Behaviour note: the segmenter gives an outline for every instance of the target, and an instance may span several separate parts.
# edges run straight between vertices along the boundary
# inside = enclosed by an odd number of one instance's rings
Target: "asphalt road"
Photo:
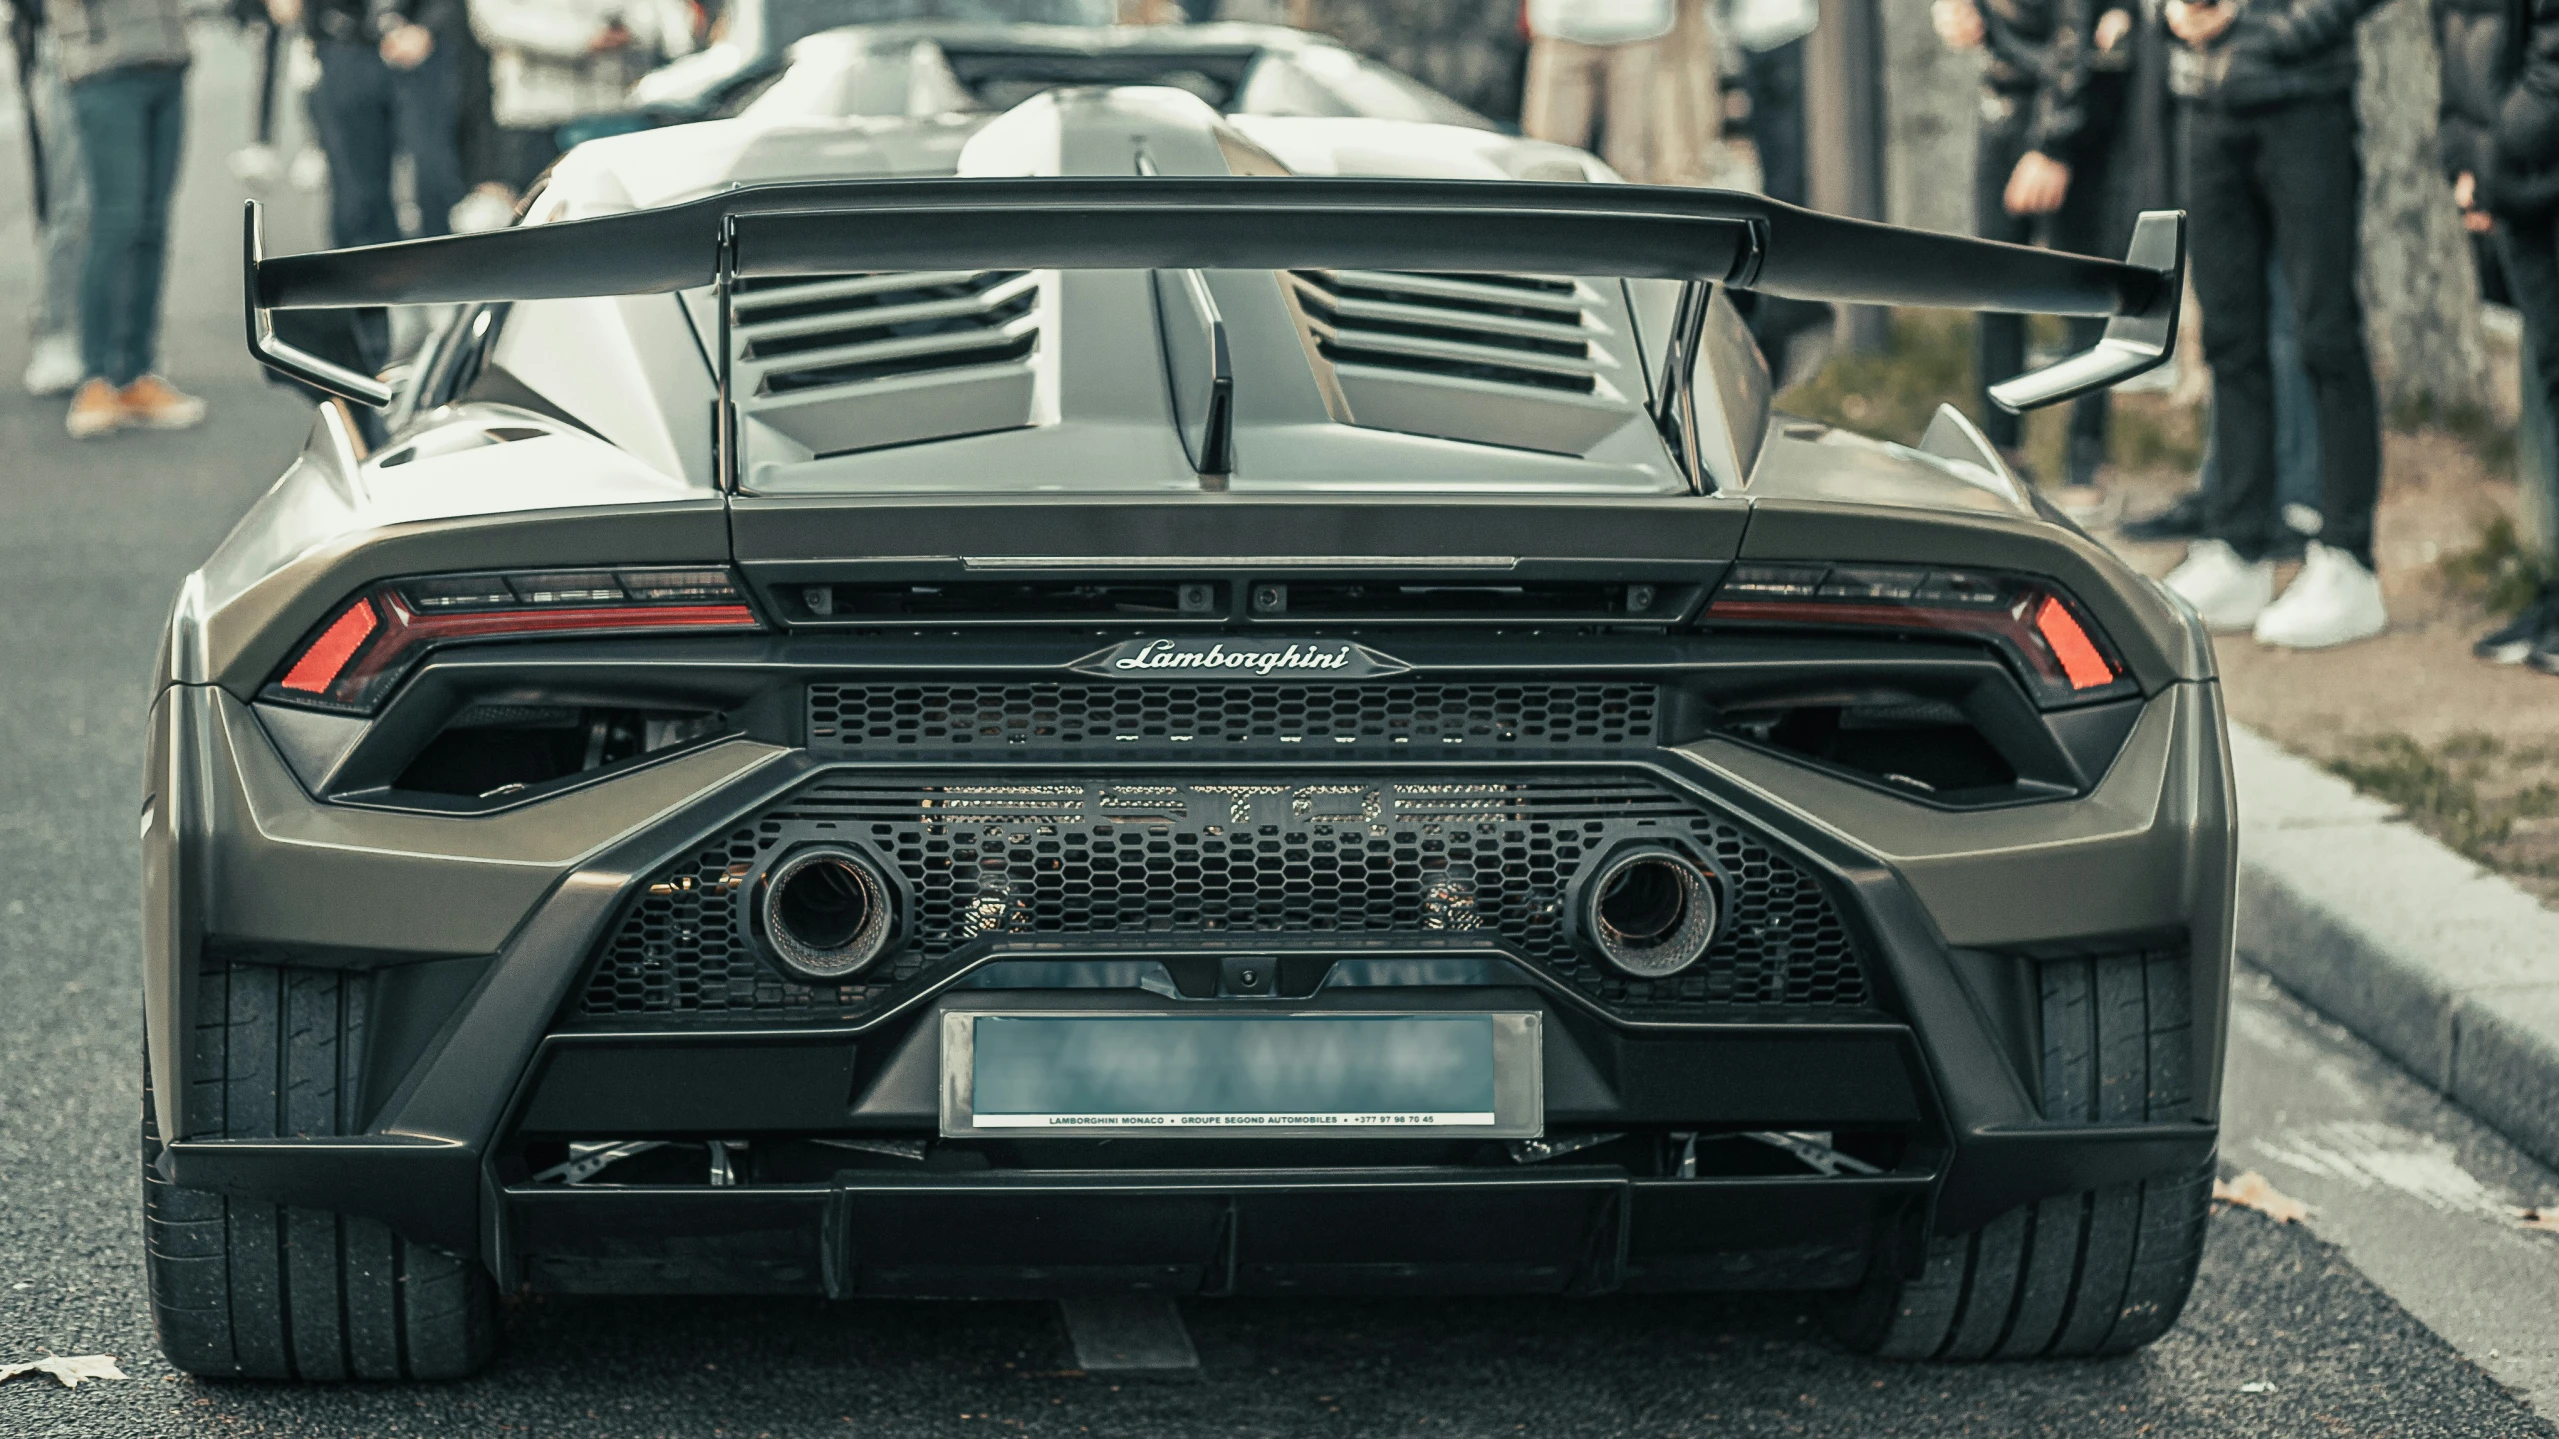
[[[0,1385],[0,1434],[560,1435],[1099,1434],[2519,1435],[2552,1433],[2526,1402],[2559,1403],[2559,1236],[2519,1230],[2504,1206],[2559,1198],[2559,1182],[2261,983],[2242,987],[2226,1153],[2321,1207],[2309,1230],[2238,1211],[2216,1217],[2198,1295],[2179,1329],[2143,1355],[2103,1363],[1944,1368],[1885,1365],[1847,1356],[1822,1339],[1814,1306],[1800,1299],[1601,1302],[1198,1303],[1185,1308],[1203,1366],[1193,1382],[1117,1382],[1076,1372],[1056,1311],[1047,1306],[585,1301],[524,1302],[508,1313],[508,1352],[484,1378],[448,1386],[302,1388],[186,1381],[159,1360],[143,1302],[135,1141],[139,1006],[134,832],[141,733],[152,648],[172,588],[298,447],[308,419],[239,353],[236,188],[220,163],[246,124],[245,63],[229,40],[208,35],[173,278],[166,369],[214,404],[203,430],[75,445],[61,434],[59,405],[16,393],[23,340],[0,341],[0,738],[0,1218],[0,1363],[52,1352],[116,1354],[132,1378],[64,1391],[43,1380]],[[25,207],[20,136],[0,133],[0,216],[12,228]],[[16,307],[31,281],[19,231],[0,231],[0,307]],[[314,238],[311,202],[279,196],[279,249]]]

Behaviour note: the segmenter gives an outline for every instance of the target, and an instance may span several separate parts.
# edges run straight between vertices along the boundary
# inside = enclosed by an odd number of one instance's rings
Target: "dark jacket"
[[[2468,171],[2475,178],[2475,203],[2497,216],[2530,216],[2559,209],[2559,0],[2431,0],[2431,17],[2441,65],[2438,151],[2447,179]]]
[[[2220,0],[2239,7],[2235,20],[2202,58],[2201,100],[2232,110],[2259,109],[2290,102],[2352,95],[2357,75],[2355,36],[2357,23],[2384,0]]]
[[[2511,13],[2525,10],[2530,0],[2430,0],[2430,19],[2441,71],[2437,150],[2447,180],[2466,172],[2483,177],[2488,174],[2499,109],[2516,67],[2510,42],[2520,33]]]
[[[466,0],[307,0],[303,25],[314,41],[345,41],[372,45],[397,26],[409,23],[423,24],[436,34],[439,44],[458,37],[467,27]]]
[[[1976,0],[1984,25],[1987,60],[1983,83],[1997,99],[2025,109],[2024,147],[2076,165],[2110,141],[2112,113],[2121,86],[2107,83],[2121,57],[2100,57],[2092,40],[2098,15],[2107,9],[2133,7],[2139,0]]]

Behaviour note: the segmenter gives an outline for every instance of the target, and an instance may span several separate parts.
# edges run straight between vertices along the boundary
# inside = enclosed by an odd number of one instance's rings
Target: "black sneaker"
[[[2124,523],[2120,532],[2127,540],[2146,542],[2189,540],[2202,537],[2205,516],[2203,495],[2199,489],[2186,492],[2162,512]]]
[[[2505,624],[2481,637],[2472,647],[2474,657],[2493,663],[2507,665],[2527,663],[2546,672],[2559,672],[2559,624],[2559,590],[2545,589],[2529,604]]]

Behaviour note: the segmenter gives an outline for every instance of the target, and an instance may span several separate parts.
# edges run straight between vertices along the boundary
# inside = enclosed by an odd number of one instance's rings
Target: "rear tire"
[[[2053,1197],[2007,1212],[1972,1234],[1933,1237],[1919,1278],[1876,1275],[1832,1312],[1833,1331],[1850,1347],[1894,1359],[1976,1360],[2098,1356],[2124,1353],[2148,1344],[2174,1326],[2195,1281],[2206,1227],[2213,1164],[2191,1174]],[[2124,1123],[2181,1118],[2191,1111],[2191,961],[2180,951],[2044,962],[2041,969],[2045,1114],[2057,1122]]]
[[[476,1260],[402,1238],[379,1221],[327,1210],[277,1205],[178,1186],[159,1176],[162,1143],[146,1059],[141,1130],[148,1285],[155,1327],[163,1353],[181,1370],[198,1376],[306,1380],[459,1378],[482,1368],[496,1348],[495,1286]],[[323,970],[239,966],[203,974],[192,1077],[199,1134],[227,1138],[309,1137],[350,1132],[364,1017],[363,977]]]

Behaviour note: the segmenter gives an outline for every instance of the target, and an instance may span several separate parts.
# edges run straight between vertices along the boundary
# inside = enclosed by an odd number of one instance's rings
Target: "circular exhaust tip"
[[[1584,930],[1605,961],[1631,976],[1651,979],[1666,978],[1684,971],[1704,956],[1714,937],[1718,916],[1713,890],[1704,872],[1687,858],[1667,850],[1638,850],[1609,860],[1584,891]]]
[[[796,977],[819,983],[835,982],[864,969],[884,952],[893,929],[894,902],[889,886],[870,859],[844,848],[822,847],[795,852],[765,878],[760,905],[763,930],[779,962]]]

